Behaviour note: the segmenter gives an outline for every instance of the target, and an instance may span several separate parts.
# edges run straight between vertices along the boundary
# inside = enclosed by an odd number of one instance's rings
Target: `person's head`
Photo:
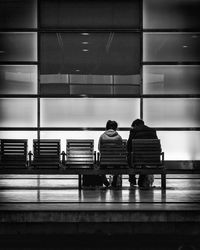
[[[134,127],[143,126],[144,125],[144,121],[140,119],[137,119],[133,121],[131,126]]]
[[[116,121],[108,120],[106,126],[106,130],[113,129],[113,130],[117,130],[118,126],[117,122]]]

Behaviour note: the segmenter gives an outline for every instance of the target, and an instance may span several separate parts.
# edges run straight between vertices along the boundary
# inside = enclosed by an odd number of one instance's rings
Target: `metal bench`
[[[94,150],[94,140],[84,139],[72,139],[66,141],[66,156],[67,158],[65,163],[66,167],[71,168],[93,168],[94,165],[96,161],[96,153]]]
[[[1,139],[1,155],[0,166],[6,168],[26,168],[27,166],[27,139]]]
[[[162,152],[160,141],[159,139],[133,139],[132,143],[131,162],[131,167],[135,169],[141,169],[141,174],[161,174],[161,184],[163,189],[167,188],[166,187],[166,175],[164,163],[164,152]]]
[[[127,152],[126,147],[127,140],[123,140],[123,142],[113,142],[109,140],[108,141],[104,141],[104,142],[101,146],[100,151],[98,154],[98,162],[101,169],[116,168],[128,168],[127,156]]]
[[[60,166],[60,140],[52,139],[41,139],[39,140],[33,140],[33,154],[30,151],[29,154],[29,158],[30,166],[33,166],[39,168],[59,168]],[[33,155],[33,161],[31,159],[31,155]]]

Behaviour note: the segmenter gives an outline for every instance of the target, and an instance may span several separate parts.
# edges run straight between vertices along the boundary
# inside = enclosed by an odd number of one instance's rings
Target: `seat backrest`
[[[58,164],[60,160],[60,140],[54,139],[42,139],[38,140],[37,139],[33,140],[33,164],[39,164],[37,165],[44,164],[42,165],[54,164]]]
[[[28,140],[26,139],[1,139],[1,165],[13,166],[17,166],[21,165],[25,166],[27,163],[27,144]]]
[[[99,161],[100,167],[104,167],[111,168],[122,166],[122,167],[126,167],[128,166],[127,159],[127,152],[126,148],[127,140],[123,140],[122,143],[117,141],[105,140],[104,140],[100,148],[100,156]]]
[[[135,165],[145,165],[154,166],[162,165],[161,154],[162,151],[160,141],[159,139],[133,139],[132,142],[132,164]]]
[[[69,167],[73,167],[84,168],[88,166],[92,167],[95,161],[94,142],[94,140],[92,139],[70,139],[66,141],[66,154],[67,158],[66,165]]]

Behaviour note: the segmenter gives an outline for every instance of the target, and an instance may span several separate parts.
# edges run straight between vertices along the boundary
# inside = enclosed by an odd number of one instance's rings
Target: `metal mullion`
[[[186,62],[182,61],[178,62],[180,61],[155,61],[149,62],[151,61],[147,61],[142,63],[144,64],[142,65],[156,65],[154,66],[159,65],[165,65],[163,66],[168,65],[200,65],[200,61],[192,61],[188,62],[190,61],[184,61]]]
[[[40,0],[37,0],[37,59],[38,63],[37,76],[37,94],[38,92],[37,101],[37,138],[39,141],[40,137],[40,35],[38,31],[40,26]]]
[[[105,131],[105,127],[40,127],[40,131],[75,131]],[[153,127],[158,131],[200,131],[200,127],[165,127]],[[119,127],[118,131],[129,131],[130,129],[130,127]],[[21,130],[23,129],[19,128],[17,129]],[[31,127],[29,130],[33,130]],[[5,130],[1,128],[0,130]],[[12,130],[8,128],[7,130]],[[13,131],[13,128],[12,129]]]
[[[143,1],[144,0],[140,1],[140,25],[142,32],[141,31],[140,52],[140,80],[141,78],[140,83],[140,95],[141,93],[140,102],[140,119],[144,120],[143,119]]]
[[[176,33],[198,33],[200,32],[199,28],[198,30],[194,29],[186,29],[188,28],[184,29],[156,29],[151,28],[147,29],[143,29],[143,32],[148,33],[148,32],[151,33],[149,32],[154,33],[173,33],[171,32]]]
[[[39,63],[36,61],[0,61],[0,65],[24,65],[22,66],[27,65],[31,65],[29,66],[33,65],[37,65]]]

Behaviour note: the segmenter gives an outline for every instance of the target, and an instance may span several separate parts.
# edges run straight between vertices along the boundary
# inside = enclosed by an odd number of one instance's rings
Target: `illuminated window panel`
[[[158,33],[143,33],[143,61],[147,61],[151,62],[158,61],[163,61],[170,62],[168,61],[177,62],[182,62],[186,61],[190,62],[200,61],[200,50],[199,46],[200,40],[200,33],[181,33],[169,32],[171,33],[166,32]]]
[[[200,115],[199,117],[200,109],[200,99],[194,98],[158,98],[154,99],[150,98],[144,98],[144,121],[149,125],[155,127],[200,127]]]
[[[37,33],[31,32],[2,32],[0,34],[0,61],[37,61]]]
[[[113,76],[111,75],[84,75],[74,74],[70,74],[69,77],[69,82],[72,84],[103,84],[112,84],[113,78]]]
[[[11,98],[5,99],[7,98],[1,98],[0,101],[0,127],[34,127],[37,125],[37,121],[36,117],[37,113],[37,99],[29,98]]]
[[[139,74],[134,74],[136,75],[114,75],[114,84],[139,84],[141,79]]]
[[[33,139],[37,139],[37,132],[35,131],[0,131],[0,139],[27,139],[28,141],[28,151],[33,151]]]
[[[140,5],[138,0],[132,1],[125,0],[105,1],[98,0],[92,1],[93,0],[81,1],[82,0],[74,1],[67,1],[63,0],[57,1],[45,0],[40,1],[41,19],[40,23],[42,27],[63,28],[115,28],[139,28],[140,24],[139,9]]]
[[[199,0],[175,0],[177,1],[171,0],[143,0],[143,27],[146,29],[186,29],[184,28],[191,29],[198,29],[200,24],[199,14],[200,4]]]
[[[200,160],[200,149],[199,151],[200,145],[200,132],[198,131],[158,131],[157,134],[161,142],[162,151],[164,152],[165,156],[165,160],[192,160],[190,161],[196,160]]]
[[[21,65],[1,65],[0,68],[0,94],[36,94],[37,92],[37,66]]]
[[[0,28],[36,28],[37,26],[37,0],[28,0],[30,1],[24,0],[11,0],[7,1],[5,0],[4,1],[0,1]]]
[[[66,140],[69,139],[93,139],[94,141],[94,150],[97,151],[98,151],[98,142],[100,135],[105,131],[41,131],[40,135],[41,139],[60,139],[61,141],[61,151],[65,151],[66,153]],[[128,131],[118,131],[118,132],[121,136],[124,139],[128,139],[129,133]],[[106,125],[105,123],[104,126]]]
[[[164,94],[162,95],[169,94],[200,94],[200,66],[196,65],[172,65],[174,66],[166,65],[158,65],[154,66],[148,65],[150,66],[143,66],[143,93],[146,94]]]
[[[137,98],[134,99],[124,98],[71,98],[67,99],[63,98],[41,98],[41,126],[44,127],[104,127],[106,122],[110,119],[118,121],[119,127],[129,127],[132,122],[132,120],[138,118],[140,114],[139,99]]]

